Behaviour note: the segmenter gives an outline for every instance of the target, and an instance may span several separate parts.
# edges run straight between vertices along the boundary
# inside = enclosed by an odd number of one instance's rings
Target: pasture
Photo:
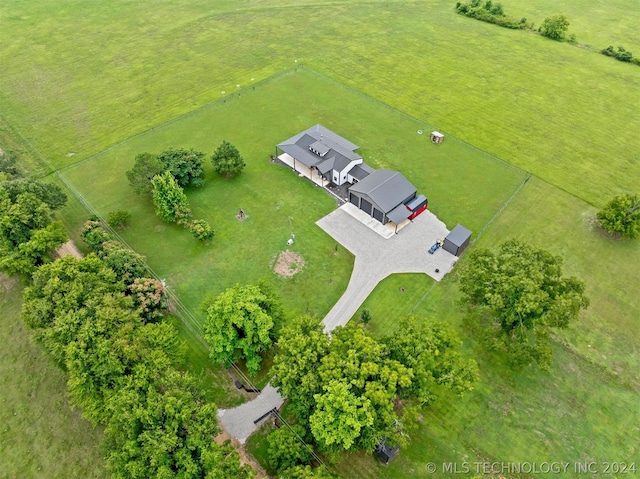
[[[245,283],[265,278],[273,282],[289,315],[307,313],[323,317],[346,288],[353,262],[353,257],[314,224],[336,207],[336,200],[286,167],[269,162],[276,144],[318,122],[362,146],[360,151],[370,165],[400,170],[429,198],[431,210],[452,227],[460,221],[476,231],[485,225],[524,179],[525,173],[451,137],[439,146],[431,144],[426,134],[417,134],[421,128],[429,131],[425,123],[404,115],[306,68],[298,68],[224,101],[220,101],[154,129],[62,171],[64,178],[103,217],[113,210],[126,209],[132,213],[131,225],[121,235],[135,250],[145,254],[151,267],[173,289],[196,318],[194,326],[199,329],[202,319],[200,304],[236,283]],[[212,173],[211,164],[206,164],[207,183],[202,188],[186,190],[196,218],[205,218],[218,233],[209,246],[202,246],[181,227],[165,224],[155,216],[151,200],[135,194],[126,180],[125,171],[131,167],[136,154],[146,151],[158,152],[169,146],[193,147],[211,153],[224,138],[234,143],[245,157],[247,168],[238,176],[228,180]],[[305,266],[292,278],[280,278],[271,271],[276,256],[287,247],[286,242],[293,231],[296,241],[290,248],[303,256]],[[241,223],[234,217],[242,207],[249,217]]]
[[[351,455],[335,467],[345,477],[444,477],[442,462],[639,461],[640,309],[636,292],[639,279],[640,243],[606,238],[593,224],[593,214],[615,193],[638,192],[640,173],[640,68],[612,60],[587,49],[555,42],[529,32],[512,31],[457,15],[452,0],[418,1],[391,0],[321,2],[272,0],[90,3],[5,0],[0,4],[0,145],[19,152],[25,170],[40,177],[62,167],[64,177],[101,216],[115,209],[128,209],[134,217],[123,235],[194,314],[192,325],[197,332],[203,319],[200,303],[231,285],[266,278],[277,288],[289,315],[308,313],[323,316],[345,289],[354,259],[313,223],[335,207],[335,200],[283,167],[268,162],[276,143],[318,122],[360,145],[367,163],[401,171],[429,198],[430,209],[451,227],[460,222],[473,229],[477,246],[492,246],[514,236],[564,256],[566,272],[585,280],[592,305],[575,325],[555,336],[553,369],[545,374],[532,369],[513,375],[478,343],[459,303],[455,272],[437,285],[425,277],[401,275],[385,279],[362,307],[371,310],[373,331],[392,330],[395,318],[410,312],[447,321],[460,331],[465,353],[478,359],[482,376],[476,390],[463,399],[444,397],[427,411],[410,447],[389,467],[378,466],[369,456]],[[10,323],[2,339],[7,431],[16,442],[1,441],[9,475],[40,477],[102,477],[98,434],[66,408],[63,376],[48,364],[20,327],[16,289],[2,297],[2,318]],[[210,154],[223,138],[235,143],[246,158],[247,169],[231,181],[214,176],[207,162],[207,185],[187,192],[195,217],[207,219],[217,232],[210,246],[199,245],[186,230],[159,222],[149,199],[135,196],[123,176],[137,153],[175,146],[194,147]],[[634,0],[569,0],[560,7],[550,0],[504,0],[505,12],[540,24],[545,16],[565,12],[579,41],[596,49],[621,44],[640,56],[639,11]],[[224,406],[242,400],[226,387],[224,371],[210,365],[203,347],[185,326],[180,333],[191,346],[185,366],[201,378],[210,398]],[[293,230],[297,237],[292,249],[302,255],[306,264],[294,278],[277,277],[270,266]],[[76,235],[88,211],[73,197],[61,215],[72,236]],[[448,135],[438,148],[416,132],[434,128]],[[534,175],[497,218],[491,219],[523,181],[527,170]],[[240,224],[234,216],[242,206],[250,217]],[[429,461],[438,465],[435,476],[424,469]]]
[[[32,341],[20,318],[21,300],[21,288],[18,280],[0,275],[0,324],[2,330],[0,354],[0,402],[2,406],[0,410],[0,453],[2,457],[2,477],[31,477],[64,478],[77,477],[97,479],[107,477],[101,458],[100,443],[103,432],[100,428],[93,428],[90,423],[82,418],[79,410],[72,410],[66,395],[66,375],[46,357],[40,346]]]
[[[596,205],[601,205],[614,193],[633,189],[640,174],[639,151],[635,132],[640,130],[640,113],[636,92],[640,90],[639,68],[617,62],[596,53],[523,32],[504,29],[454,14],[454,1],[414,2],[408,1],[334,2],[330,6],[307,1],[288,4],[275,0],[210,3],[202,0],[185,3],[164,2],[160,9],[154,1],[98,5],[69,1],[64,8],[44,2],[3,2],[0,12],[4,32],[14,40],[0,50],[0,94],[3,116],[56,167],[71,164],[144,130],[237,90],[294,65],[297,60],[416,117],[427,119],[439,128],[508,161]],[[614,17],[619,32],[636,31],[639,13],[631,0],[607,3],[605,16],[601,5],[577,0],[569,2],[594,32],[609,27]],[[505,3],[506,11],[523,11],[525,2]],[[530,17],[542,16],[545,3],[531,2],[540,5]]]

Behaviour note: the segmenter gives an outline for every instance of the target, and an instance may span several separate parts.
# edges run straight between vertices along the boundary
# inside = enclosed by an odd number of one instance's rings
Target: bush
[[[564,39],[565,35],[570,23],[565,15],[560,14],[545,18],[540,28],[540,31],[542,35],[557,41],[561,41]]]
[[[95,252],[101,252],[103,249],[103,243],[112,239],[110,236],[104,229],[100,221],[94,216],[85,223],[80,236],[88,247],[92,249]]]
[[[634,63],[638,64],[638,62],[634,60],[632,52],[628,51],[623,46],[618,46],[617,52],[613,47],[614,46],[610,46],[600,52],[607,56],[613,57],[620,61],[625,62]]]
[[[214,231],[211,227],[208,222],[204,220],[199,219],[191,222],[189,228],[194,237],[199,240],[206,243],[214,237]]]
[[[128,225],[127,224],[131,217],[130,213],[125,210],[116,210],[108,214],[107,221],[108,225],[114,229],[121,230]]]
[[[290,468],[303,464],[307,464],[311,461],[312,455],[311,450],[302,442],[307,434],[304,428],[299,425],[295,424],[290,427],[284,427],[274,430],[267,436],[268,448],[268,461],[270,466],[275,470],[280,473]]]

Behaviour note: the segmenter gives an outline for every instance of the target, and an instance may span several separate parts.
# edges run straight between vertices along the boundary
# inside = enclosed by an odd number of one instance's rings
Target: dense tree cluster
[[[119,478],[178,477],[201,478],[251,478],[254,472],[240,464],[238,456],[229,444],[219,445],[212,438],[219,433],[216,418],[216,406],[205,399],[189,375],[176,369],[182,350],[176,329],[169,323],[158,321],[167,304],[160,282],[140,276],[145,270],[132,267],[141,257],[124,266],[132,257],[106,235],[100,234],[99,223],[93,221],[86,224],[83,235],[91,240],[104,239],[97,247],[102,258],[93,254],[81,259],[69,256],[39,267],[33,276],[33,284],[25,290],[22,318],[45,348],[68,373],[68,386],[71,399],[94,424],[104,424],[107,465],[113,476]]]
[[[163,163],[165,170],[170,172],[176,180],[179,186],[183,188],[190,186],[196,187],[203,186],[205,175],[203,167],[205,154],[194,149],[174,148],[169,148],[158,154],[158,159]]]
[[[549,342],[551,328],[566,328],[590,302],[584,294],[585,284],[574,277],[564,277],[562,273],[562,259],[544,250],[534,248],[515,239],[501,245],[497,254],[485,248],[471,252],[466,267],[460,272],[460,289],[469,304],[480,308],[479,320],[489,332],[490,343],[494,348],[506,351],[514,366],[519,367],[536,362],[543,370],[550,367],[552,354]]]
[[[257,374],[262,360],[260,354],[266,351],[271,347],[277,327],[283,316],[281,305],[272,290],[264,283],[241,286],[237,285],[224,291],[210,304],[206,306],[207,317],[204,326],[204,336],[210,346],[210,356],[214,362],[224,363],[229,367],[240,358],[245,359],[248,372],[252,375]]]
[[[289,399],[290,407],[301,425],[308,429],[319,448],[330,454],[357,449],[372,451],[384,437],[403,443],[408,440],[408,433],[418,409],[431,403],[441,387],[461,393],[471,390],[478,375],[476,362],[462,358],[455,350],[460,342],[453,331],[438,323],[429,321],[421,323],[414,317],[404,318],[399,326],[404,334],[387,336],[377,339],[356,323],[333,330],[331,338],[324,334],[320,324],[315,318],[301,317],[282,329],[274,362],[272,383]],[[402,408],[397,407],[400,400],[406,405]]]
[[[170,147],[158,154],[146,152],[138,154],[135,158],[132,168],[126,172],[127,179],[136,192],[141,195],[151,193],[153,190],[152,179],[168,171],[181,188],[202,186],[205,182],[204,161],[206,154],[194,149],[176,148]],[[245,162],[237,148],[225,139],[216,149],[211,158],[214,171],[223,176],[229,176],[238,174],[245,168]],[[7,161],[6,169],[10,170],[11,166]]]
[[[17,178],[0,181],[0,268],[10,273],[31,274],[36,267],[51,260],[51,253],[68,239],[61,222],[52,221],[52,211],[65,206],[67,198],[63,191],[55,184],[17,177]],[[19,173],[8,164],[3,167],[14,176]]]

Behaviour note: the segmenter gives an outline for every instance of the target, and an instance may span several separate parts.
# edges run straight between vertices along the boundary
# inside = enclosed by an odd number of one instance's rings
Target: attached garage
[[[397,225],[409,217],[412,212],[403,205],[415,198],[417,190],[401,173],[384,169],[379,169],[371,173],[360,181],[349,188],[349,196],[350,202],[357,206],[363,211],[385,225],[389,220]]]
[[[363,198],[361,198],[360,209],[365,212],[371,216],[372,214],[372,203]]]

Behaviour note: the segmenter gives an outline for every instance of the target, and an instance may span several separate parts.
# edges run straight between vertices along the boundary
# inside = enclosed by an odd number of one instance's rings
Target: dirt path
[[[73,240],[69,240],[60,247],[56,252],[57,256],[61,258],[62,256],[70,255],[74,256],[78,258],[82,258],[83,254],[79,251]]]
[[[250,467],[256,472],[258,479],[269,477],[266,472],[254,458],[247,454],[243,446],[235,439],[230,436],[227,432],[223,430],[223,432],[214,438],[215,442],[219,444],[223,444],[226,440],[230,440],[231,444],[235,450],[239,455],[241,464],[246,464]]]

